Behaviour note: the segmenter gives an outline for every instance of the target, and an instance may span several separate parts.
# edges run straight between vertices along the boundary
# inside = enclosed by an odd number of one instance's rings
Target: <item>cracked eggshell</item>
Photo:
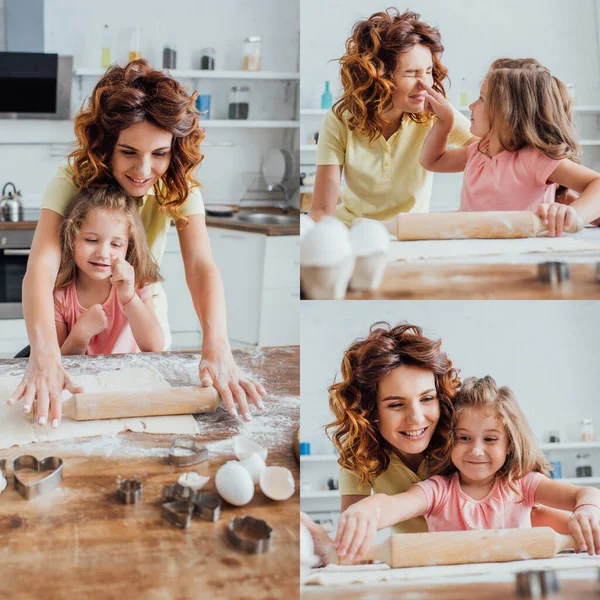
[[[311,217],[306,214],[301,213],[300,218],[300,236],[301,238],[315,227],[315,223]]]
[[[243,436],[236,436],[233,440],[233,448],[236,458],[241,461],[250,457],[253,453],[257,453],[265,462],[268,454],[267,448],[261,446],[247,437]]]
[[[259,483],[260,476],[266,467],[265,461],[261,457],[258,453],[254,452],[250,457],[240,460],[239,464],[248,471],[252,479],[254,484]]]
[[[301,265],[308,266],[333,266],[342,263],[347,257],[353,255],[347,227],[340,221],[333,217],[323,217],[311,230],[301,237],[300,245]]]
[[[220,467],[215,476],[215,486],[220,496],[229,503],[236,506],[242,506],[248,503],[253,498],[254,492],[254,485],[251,477],[247,470],[236,461],[229,461]]]
[[[368,256],[376,254],[386,254],[390,252],[391,245],[390,236],[385,226],[380,222],[370,219],[364,219],[362,218],[355,221],[352,226],[349,233],[349,238],[354,255],[358,257]]]
[[[269,466],[264,469],[259,480],[261,491],[269,498],[277,501],[286,500],[292,496],[295,490],[295,484],[293,476],[290,470],[284,467],[274,466]]]
[[[4,478],[2,473],[0,470],[0,493],[2,493],[7,486],[7,479]]]
[[[178,483],[184,487],[188,487],[196,491],[202,488],[211,478],[207,476],[202,476],[194,472],[188,472],[186,473],[182,473],[178,479]]]

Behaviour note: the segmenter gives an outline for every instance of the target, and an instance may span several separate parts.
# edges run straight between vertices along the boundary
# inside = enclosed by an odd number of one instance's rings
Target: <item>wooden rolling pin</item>
[[[75,394],[63,402],[62,414],[77,420],[90,420],[147,416],[172,415],[212,412],[220,405],[221,400],[217,391],[212,387],[186,386],[188,387],[175,387],[157,390],[120,393],[110,392],[88,393]]]
[[[389,564],[392,568],[405,567],[431,566],[489,562],[502,562],[531,559],[550,558],[562,550],[578,547],[571,536],[558,534],[549,527],[534,527],[532,528],[496,530],[479,530],[406,534],[394,534],[380,544],[371,548],[361,561],[377,560]],[[339,558],[333,548],[329,555],[330,564],[353,564]]]
[[[387,230],[399,240],[421,240],[466,239],[523,238],[540,236],[547,232],[540,218],[531,211],[506,211],[502,212],[459,212],[437,213],[403,213],[385,223]],[[565,232],[575,233],[583,228],[583,220],[579,217],[577,222]]]

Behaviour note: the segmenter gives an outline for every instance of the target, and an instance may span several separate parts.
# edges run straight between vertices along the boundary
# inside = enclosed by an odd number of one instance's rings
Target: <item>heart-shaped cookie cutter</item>
[[[62,480],[63,474],[63,460],[57,457],[49,457],[39,460],[34,456],[30,455],[23,455],[13,459],[13,476],[16,490],[27,500],[36,498],[56,488]],[[46,476],[39,480],[33,483],[25,483],[19,478],[18,471],[24,469],[30,469],[38,471],[40,473],[49,472]]]
[[[214,522],[218,520],[220,516],[221,500],[219,494],[203,492],[197,491],[192,500],[195,508],[195,513],[203,519]]]
[[[127,479],[119,482],[117,489],[117,496],[122,503],[129,504],[134,504],[141,500],[143,487],[142,483],[134,479]]]
[[[241,517],[233,517],[230,522],[227,528],[227,533],[230,540],[235,547],[249,553],[263,553],[268,552],[271,548],[273,536],[273,529],[263,520],[246,515]]]
[[[192,515],[194,511],[194,505],[191,501],[183,500],[175,500],[177,501],[168,502],[161,504],[161,517],[174,526],[181,528],[186,528],[190,526]]]
[[[168,458],[169,463],[175,466],[187,466],[199,463],[209,458],[209,452],[207,448],[196,442],[192,439],[187,437],[176,437],[172,442],[171,448],[169,449]],[[177,454],[178,449],[182,449],[190,452],[183,454]]]

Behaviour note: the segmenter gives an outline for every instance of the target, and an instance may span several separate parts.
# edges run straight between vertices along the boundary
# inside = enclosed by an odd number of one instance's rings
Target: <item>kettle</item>
[[[2,189],[2,194],[0,200],[0,220],[5,221],[13,222],[24,221],[24,214],[23,205],[21,199],[21,194],[12,182],[7,182]],[[7,191],[8,186],[12,186],[12,191]]]

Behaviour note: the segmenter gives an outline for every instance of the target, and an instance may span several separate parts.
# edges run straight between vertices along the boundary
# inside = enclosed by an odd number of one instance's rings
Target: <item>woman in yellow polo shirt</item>
[[[248,402],[262,409],[261,395],[266,393],[261,385],[243,376],[233,359],[227,336],[224,292],[220,275],[211,254],[202,199],[194,172],[204,158],[199,148],[204,135],[198,124],[194,101],[177,81],[160,71],[153,70],[145,60],[136,60],[124,67],[112,66],[95,86],[88,104],[76,116],[74,125],[79,147],[69,156],[69,166],[61,168],[46,190],[23,284],[23,305],[31,352],[25,376],[8,404],[23,400],[23,411],[29,412],[35,400],[37,423],[58,426],[61,415],[61,392],[65,387],[72,392],[81,391],[70,379],[63,367],[54,324],[53,291],[60,260],[59,227],[67,206],[80,188],[117,182],[128,195],[144,198],[140,213],[154,258],[159,265],[165,249],[166,237],[171,221],[175,221],[185,268],[186,279],[203,332],[202,360],[199,366],[200,380],[204,386],[215,385],[231,415],[237,415],[234,399],[246,421],[251,419]],[[156,310],[167,341],[169,338],[164,290],[158,285],[154,290]]]
[[[427,107],[421,79],[445,96],[443,82],[448,74],[440,60],[443,48],[438,30],[419,20],[420,16],[411,12],[400,14],[393,8],[356,23],[346,43],[346,52],[340,60],[343,94],[325,118],[319,136],[317,152],[317,167],[312,206],[310,214],[314,220],[333,214],[347,224],[360,217],[386,221],[401,212],[428,212],[434,174],[420,167],[419,159],[424,140],[433,123],[434,113]],[[453,128],[449,137],[449,145],[466,145],[475,140],[470,133],[470,121],[455,109]],[[345,188],[339,192],[342,171],[345,179]],[[335,207],[341,194],[341,206]]]

